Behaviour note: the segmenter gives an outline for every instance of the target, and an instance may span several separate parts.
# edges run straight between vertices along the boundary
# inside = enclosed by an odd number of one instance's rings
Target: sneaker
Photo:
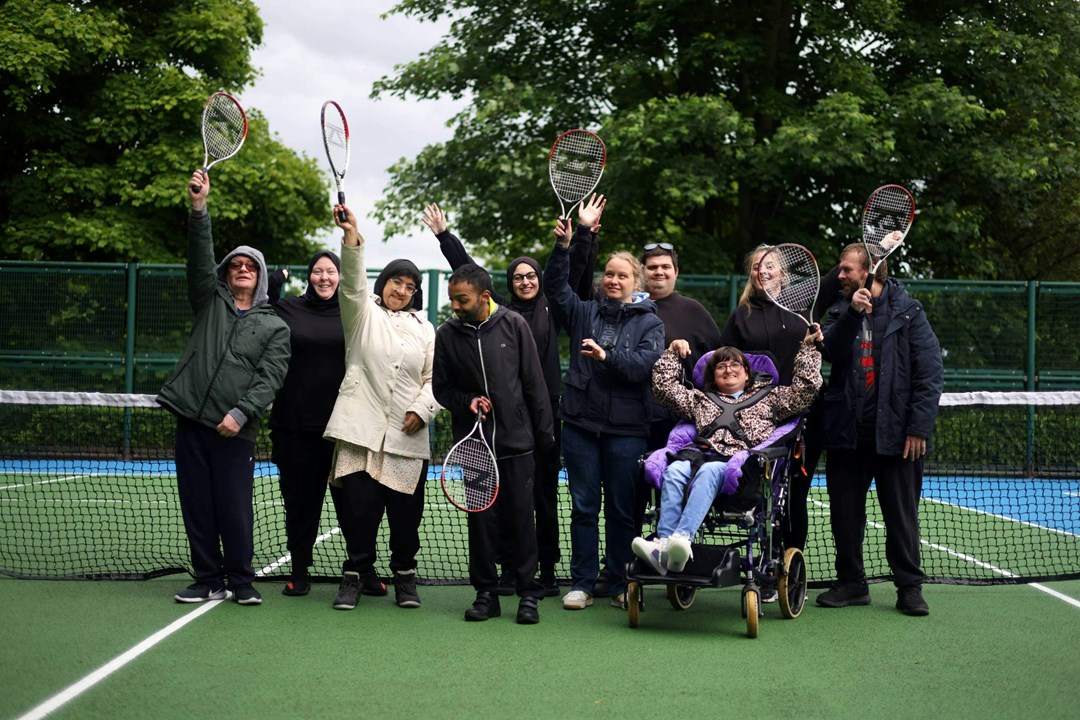
[[[376,573],[373,572],[364,578],[361,589],[361,594],[368,596],[373,596],[382,597],[388,595],[387,587]]]
[[[853,605],[869,605],[871,600],[868,590],[868,586],[864,583],[845,583],[835,582],[829,590],[817,596],[816,603],[820,606],[834,608],[838,608]]]
[[[306,596],[310,591],[310,579],[306,568],[302,570],[294,570],[282,591],[282,594],[288,596]]]
[[[187,603],[199,603],[214,600],[229,600],[232,596],[232,592],[223,586],[216,589],[204,584],[196,583],[177,593],[174,597],[176,602]]]
[[[543,593],[545,597],[553,597],[559,595],[559,586],[553,569],[542,569],[539,575],[539,580],[543,588]]]
[[[619,593],[611,596],[610,603],[611,606],[619,609],[626,610],[627,608],[626,597],[626,593]]]
[[[351,571],[347,571],[343,575],[336,598],[333,602],[333,608],[341,610],[351,610],[355,608],[357,604],[361,590],[362,583],[359,573]]]
[[[762,603],[773,603],[778,601],[778,591],[774,588],[761,588],[759,592],[759,596]]]
[[[583,609],[592,605],[593,599],[591,595],[583,591],[577,590],[572,590],[563,597],[563,608],[569,610],[578,610]]]
[[[898,588],[896,607],[904,614],[910,616],[925,616],[929,614],[929,608],[921,593],[921,586],[916,585]]]
[[[520,599],[517,612],[516,621],[519,624],[537,624],[539,621],[538,606],[537,608],[538,599],[530,596],[525,596]]]
[[[515,575],[512,570],[504,568],[500,576],[497,587],[497,594],[501,596],[513,596],[516,591],[516,584]]]
[[[668,570],[663,563],[660,542],[648,541],[641,537],[636,537],[632,543],[632,549],[635,555],[647,564],[656,573],[660,575],[666,575]]]
[[[416,608],[420,606],[420,599],[417,593],[416,584],[416,573],[413,571],[408,573],[396,572],[393,577],[393,582],[395,590],[395,599],[397,606],[404,608]]]
[[[501,609],[498,595],[496,593],[485,591],[478,592],[473,604],[469,609],[465,611],[465,621],[481,622],[501,615]]]
[[[668,545],[668,551],[667,570],[674,573],[682,572],[687,564],[693,557],[693,553],[691,543],[689,536],[681,533],[677,533],[669,538]]]
[[[260,605],[262,602],[262,595],[250,584],[244,584],[233,587],[234,599],[239,605]]]

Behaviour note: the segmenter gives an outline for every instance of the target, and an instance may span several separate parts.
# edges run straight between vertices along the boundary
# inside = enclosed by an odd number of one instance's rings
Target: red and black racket
[[[587,130],[575,129],[564,133],[557,138],[549,154],[549,175],[552,187],[560,203],[561,217],[567,218],[567,203],[570,210],[593,192],[602,177],[606,163],[606,146],[598,135]]]
[[[476,422],[471,432],[452,447],[443,461],[441,479],[444,494],[455,507],[468,512],[478,512],[488,509],[495,502],[499,487],[499,475],[495,457],[483,434],[482,423],[482,414],[478,412]]]
[[[335,182],[339,204],[345,204],[344,181],[350,158],[350,136],[347,120],[343,111],[339,104],[331,99],[323,104],[321,114],[321,123],[325,150]],[[347,218],[344,212],[340,212],[339,217],[340,222],[346,222]]]
[[[900,247],[913,223],[915,212],[915,202],[910,192],[902,186],[891,184],[880,187],[873,192],[865,206],[862,218],[862,241],[869,256],[871,268],[865,284],[865,288],[870,288],[876,271],[882,261]]]

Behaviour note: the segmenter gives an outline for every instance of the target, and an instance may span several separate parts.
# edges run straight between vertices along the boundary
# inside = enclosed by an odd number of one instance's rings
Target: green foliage
[[[10,0],[0,6],[0,229],[0,254],[11,259],[174,262],[184,257],[185,186],[193,168],[202,163],[201,114],[206,97],[216,90],[238,91],[256,77],[249,53],[261,42],[262,24],[252,0],[159,0],[143,3],[97,0],[93,3],[52,0]],[[249,136],[238,157],[214,167],[211,205],[219,251],[244,243],[258,247],[274,262],[298,261],[310,255],[316,244],[306,239],[325,224],[326,182],[312,159],[297,156],[272,137],[264,118],[249,109]]]
[[[1067,279],[1080,270],[1080,240],[1074,230],[1079,216],[1080,165],[1074,140],[1080,108],[1080,3],[1016,0],[1000,3],[886,1],[826,3],[791,0],[679,0],[665,3],[617,0],[485,0],[402,0],[393,12],[429,20],[451,17],[451,29],[439,44],[376,85],[374,94],[423,99],[444,96],[469,99],[469,106],[452,120],[454,138],[397,164],[379,214],[392,234],[412,227],[419,207],[433,200],[451,209],[453,228],[498,264],[520,253],[545,253],[557,206],[547,183],[544,158],[558,132],[579,126],[598,131],[608,144],[608,169],[599,189],[611,198],[604,221],[604,249],[639,246],[644,238],[674,242],[692,272],[736,272],[742,255],[759,242],[802,242],[829,264],[843,244],[857,239],[860,208],[874,187],[896,181],[913,189],[920,212],[900,265],[916,276],[1003,279]]]

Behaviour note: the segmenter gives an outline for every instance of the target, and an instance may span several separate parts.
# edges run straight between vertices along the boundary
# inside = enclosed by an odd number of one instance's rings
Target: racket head
[[[759,281],[766,296],[779,307],[797,315],[809,325],[820,287],[820,272],[815,258],[809,250],[798,244],[785,243],[771,247],[762,254],[758,266]]]
[[[564,208],[563,203],[568,203],[571,207],[590,195],[599,183],[606,165],[606,146],[597,134],[583,129],[575,129],[563,133],[556,139],[549,153],[549,176],[553,190]]]
[[[341,107],[336,101],[328,100],[322,105],[321,116],[321,123],[325,152],[336,181],[339,185],[344,178],[349,164],[351,146],[349,129],[346,117]]]
[[[877,188],[870,196],[864,208],[861,225],[862,233],[862,241],[870,257],[871,274],[882,261],[900,247],[913,223],[915,212],[915,203],[910,191],[899,185],[891,184]]]
[[[202,123],[202,132],[206,156],[209,161],[206,165],[207,169],[217,162],[234,156],[242,147],[248,131],[248,122],[245,111],[234,97],[224,92],[217,92],[210,96],[204,107]]]
[[[467,512],[481,512],[491,507],[497,497],[499,486],[499,475],[495,458],[483,436],[479,418],[471,433],[453,446],[444,459],[441,472],[441,482],[443,491],[448,500],[456,507]]]

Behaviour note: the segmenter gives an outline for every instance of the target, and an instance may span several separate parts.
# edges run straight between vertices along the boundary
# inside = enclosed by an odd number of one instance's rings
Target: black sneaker
[[[338,593],[332,605],[335,609],[344,610],[351,610],[356,607],[361,591],[361,581],[359,573],[351,571],[347,571],[343,575],[339,588]]]
[[[921,586],[916,585],[912,586],[902,587],[897,589],[897,597],[896,608],[900,610],[903,614],[910,616],[925,616],[929,614],[929,608],[921,593]]]
[[[530,596],[525,596],[520,599],[517,612],[516,621],[519,624],[537,624],[539,621],[538,606],[538,599]]]
[[[610,574],[606,568],[601,570],[594,585],[594,588],[592,594],[593,597],[606,597],[610,595]]]
[[[816,603],[821,607],[838,608],[853,605],[869,605],[871,601],[867,585],[863,583],[837,583],[833,584],[829,590],[817,596]]]
[[[200,603],[213,600],[226,600],[232,597],[231,591],[222,586],[217,588],[213,588],[204,584],[196,583],[177,593],[174,597],[176,602],[187,603]]]
[[[415,608],[419,607],[421,603],[416,588],[416,571],[407,573],[395,572],[393,579],[395,591],[395,599],[398,606],[404,608]]]
[[[499,579],[497,587],[497,594],[501,596],[513,596],[516,591],[516,582],[514,572],[508,569],[504,569]]]
[[[367,596],[373,596],[382,597],[388,595],[388,591],[386,586],[375,572],[365,577],[362,584],[361,593]]]
[[[501,615],[501,611],[499,598],[496,593],[485,591],[478,592],[473,604],[469,609],[465,611],[465,620],[478,622],[487,620]]]
[[[282,591],[282,594],[288,596],[304,596],[310,593],[310,579],[306,568],[302,570],[294,570]]]
[[[241,605],[258,605],[262,603],[262,596],[251,584],[237,585],[233,590],[234,600]]]
[[[560,589],[553,569],[540,570],[539,580],[543,587],[543,595],[547,597],[559,596]]]

